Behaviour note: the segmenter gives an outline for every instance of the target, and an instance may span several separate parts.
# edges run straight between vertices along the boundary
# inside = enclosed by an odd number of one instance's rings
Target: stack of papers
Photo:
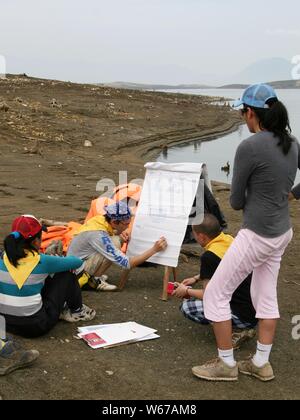
[[[159,335],[156,334],[157,330],[152,329],[136,323],[137,322],[124,322],[126,323],[108,324],[104,324],[78,328],[78,337],[86,342],[92,349],[109,348],[125,344],[134,343],[159,338]]]

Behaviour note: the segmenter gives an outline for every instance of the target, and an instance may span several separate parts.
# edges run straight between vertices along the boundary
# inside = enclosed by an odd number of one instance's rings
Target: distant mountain
[[[196,84],[178,84],[180,85],[150,84],[134,83],[126,82],[112,82],[114,83],[107,84],[105,85],[115,88],[120,88],[136,90],[165,90],[182,89],[186,90],[191,89],[201,89],[212,88],[211,86]]]
[[[251,84],[257,83],[268,80],[291,80],[292,74],[293,64],[287,60],[282,58],[271,58],[258,61],[252,64],[247,67],[242,71],[234,76],[230,81],[234,83]]]
[[[278,89],[300,89],[300,80],[282,80],[284,81],[267,82],[265,82],[273,87],[273,88]],[[231,85],[225,85],[218,88],[220,89],[244,89],[250,85],[248,84],[229,84]]]
[[[271,82],[270,85],[271,85],[276,89],[300,89],[300,80],[285,80],[281,81]]]
[[[250,85],[247,84],[228,84],[230,85],[226,85],[218,87],[218,89],[244,89],[248,86]]]
[[[245,84],[230,84],[216,87],[204,85],[196,84],[183,84],[175,85],[153,84],[145,84],[125,82],[114,82],[109,84],[100,84],[103,86],[107,86],[115,88],[123,89],[140,90],[160,90],[158,91],[167,90],[179,90],[202,89],[244,89],[249,86],[249,83]],[[300,80],[281,80],[283,81],[265,82],[272,86],[276,89],[300,89]]]

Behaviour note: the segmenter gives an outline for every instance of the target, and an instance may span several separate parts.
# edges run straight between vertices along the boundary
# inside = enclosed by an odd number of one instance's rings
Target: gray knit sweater
[[[288,196],[291,190],[298,200],[300,197],[300,183],[292,191],[298,167],[300,170],[300,147],[298,141],[295,139],[288,154],[284,155],[282,148],[278,146],[278,139],[270,132],[263,131],[258,133],[243,141],[238,148],[236,153],[234,167],[230,201],[232,206],[236,210],[243,210],[243,227],[251,230],[261,236],[272,238],[277,237],[287,232],[291,227],[291,223],[289,213],[289,207]]]

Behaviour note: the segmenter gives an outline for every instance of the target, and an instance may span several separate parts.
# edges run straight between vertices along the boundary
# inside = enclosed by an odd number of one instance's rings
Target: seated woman
[[[12,233],[8,235],[4,241],[4,247],[5,251],[0,259],[0,314],[4,316],[6,323],[6,328],[9,332],[26,337],[36,337],[48,333],[60,319],[70,322],[85,321],[91,320],[97,315],[95,311],[82,304],[81,290],[75,275],[70,270],[78,269],[83,263],[79,258],[73,257],[66,258],[39,254],[43,227],[34,216],[25,215],[14,220],[12,227]]]

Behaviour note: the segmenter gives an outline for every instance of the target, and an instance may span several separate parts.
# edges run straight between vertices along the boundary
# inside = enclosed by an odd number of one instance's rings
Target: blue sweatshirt
[[[39,263],[30,275],[21,289],[20,290],[9,273],[4,263],[2,258],[0,258],[0,313],[4,315],[22,316],[31,316],[37,313],[43,306],[41,292],[44,286],[46,278],[52,274],[78,269],[83,263],[83,261],[75,257],[67,257],[67,258],[51,256],[41,254]]]

